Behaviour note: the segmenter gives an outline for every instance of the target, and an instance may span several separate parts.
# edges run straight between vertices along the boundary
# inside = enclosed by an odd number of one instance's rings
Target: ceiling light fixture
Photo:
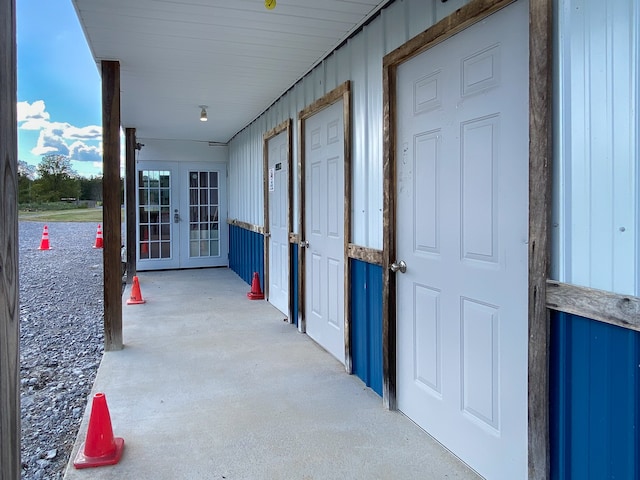
[[[276,4],[276,0],[265,0],[265,5],[266,9],[271,10],[275,8]]]
[[[199,106],[201,109],[200,117],[200,121],[205,122],[208,120],[207,116],[207,112],[206,110],[207,106],[205,105],[199,105]]]

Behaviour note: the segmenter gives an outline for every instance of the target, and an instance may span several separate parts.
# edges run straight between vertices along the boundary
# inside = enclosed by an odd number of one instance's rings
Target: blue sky
[[[100,175],[102,170],[101,119],[101,84],[100,77],[74,10],[71,0],[17,0],[18,98],[18,158],[36,166],[45,154],[61,154],[69,157],[75,171],[84,176]]]

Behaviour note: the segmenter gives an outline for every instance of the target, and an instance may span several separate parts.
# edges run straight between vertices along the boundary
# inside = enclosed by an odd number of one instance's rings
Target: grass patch
[[[37,211],[19,210],[19,220],[26,221],[49,222],[102,222],[103,216],[102,208],[77,208],[73,209]]]

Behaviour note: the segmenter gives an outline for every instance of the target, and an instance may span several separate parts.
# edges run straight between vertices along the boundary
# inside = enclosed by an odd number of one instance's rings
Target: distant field
[[[69,209],[61,210],[39,211],[19,211],[19,220],[24,221],[51,222],[102,222],[102,208],[83,209]]]

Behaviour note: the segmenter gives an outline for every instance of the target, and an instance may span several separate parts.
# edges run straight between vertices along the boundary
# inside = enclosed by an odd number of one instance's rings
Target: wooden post
[[[105,351],[121,350],[123,345],[122,334],[121,232],[120,146],[120,71],[119,62],[103,60],[101,64],[102,75],[103,133],[103,210],[104,240],[103,257],[104,279],[104,333]]]
[[[549,360],[550,336],[549,315],[546,305],[546,291],[550,260],[549,255],[552,193],[552,120],[553,8],[553,0],[537,0],[530,2],[529,42],[530,46],[529,66],[530,82],[529,100],[530,104],[529,125],[530,142],[529,147],[530,166],[529,175],[529,327],[528,378],[528,447],[528,479],[533,480],[546,480],[550,477],[549,374]]]
[[[134,277],[137,273],[136,254],[137,250],[136,235],[136,192],[135,188],[136,164],[136,147],[137,141],[135,128],[125,128],[126,143],[125,162],[125,186],[126,208],[126,227],[127,277],[128,281]]]
[[[0,0],[0,480],[19,480],[21,472],[20,451],[19,356],[18,241],[17,200],[17,123],[16,100],[17,84],[15,0]]]

